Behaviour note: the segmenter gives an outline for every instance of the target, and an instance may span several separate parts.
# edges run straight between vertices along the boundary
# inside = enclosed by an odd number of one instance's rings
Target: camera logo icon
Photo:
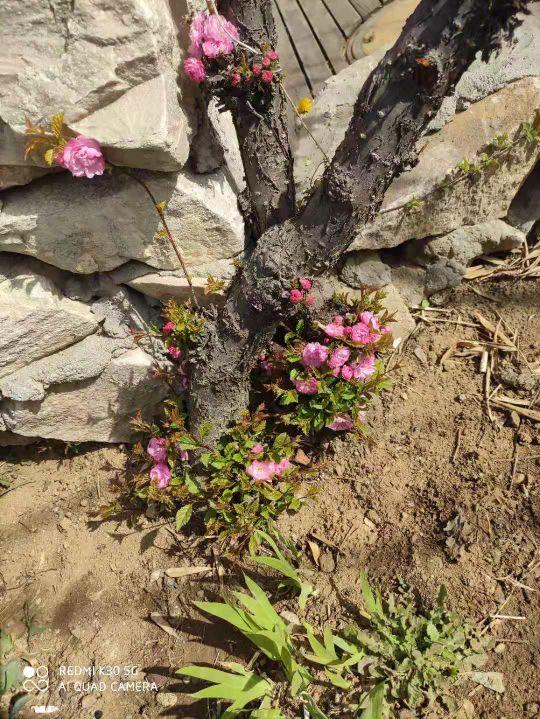
[[[25,678],[23,685],[23,690],[29,693],[33,691],[44,692],[48,691],[49,687],[49,676],[48,667],[43,665],[35,668],[29,665],[24,667],[22,674]]]

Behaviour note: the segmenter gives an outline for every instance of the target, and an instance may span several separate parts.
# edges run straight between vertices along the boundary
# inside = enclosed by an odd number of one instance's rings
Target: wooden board
[[[320,45],[296,0],[274,0],[284,23],[288,30],[291,43],[295,46],[306,81],[312,93],[315,94],[325,80],[332,75],[332,70],[322,50]]]
[[[278,50],[280,58],[280,64],[283,68],[285,72],[285,79],[284,83],[287,91],[295,101],[303,97],[310,97],[312,93],[302,68],[299,56],[295,47],[284,24],[278,7],[274,4],[273,10],[278,38]],[[292,110],[289,107],[289,114]]]
[[[321,1],[333,18],[338,27],[341,34],[344,39],[348,38],[362,21],[361,15],[348,0],[340,0],[336,2],[335,0],[321,0]]]
[[[315,40],[319,45],[331,70],[332,74],[336,74],[348,65],[345,59],[345,43],[339,27],[335,22],[334,18],[325,5],[321,0],[296,0],[315,38]]]
[[[361,16],[364,21],[376,10],[382,7],[382,3],[378,0],[348,0],[358,12]]]

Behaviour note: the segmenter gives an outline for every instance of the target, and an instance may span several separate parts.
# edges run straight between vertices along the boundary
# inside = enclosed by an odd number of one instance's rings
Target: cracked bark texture
[[[295,199],[293,169],[293,160],[288,137],[288,123],[285,102],[279,87],[274,83],[269,107],[259,112],[240,99],[232,109],[233,118],[244,166],[247,188],[240,200],[240,204],[246,218],[250,238],[257,239],[266,229],[291,217],[295,210]],[[252,47],[258,49],[265,45],[272,48],[276,48],[277,36],[270,0],[222,0],[217,4],[221,13],[240,28],[242,40]]]
[[[205,421],[213,422],[212,438],[218,437],[248,404],[251,372],[258,355],[271,339],[279,322],[292,311],[288,296],[291,284],[299,276],[316,277],[331,268],[351,243],[362,225],[374,217],[393,178],[415,161],[415,145],[428,121],[479,50],[485,50],[498,41],[502,24],[524,6],[520,0],[423,0],[406,24],[399,39],[368,78],[359,95],[348,131],[312,197],[297,216],[267,230],[260,238],[255,249],[233,282],[223,309],[209,321],[191,373],[189,399],[190,422],[193,428]],[[235,7],[244,3],[229,1]]]

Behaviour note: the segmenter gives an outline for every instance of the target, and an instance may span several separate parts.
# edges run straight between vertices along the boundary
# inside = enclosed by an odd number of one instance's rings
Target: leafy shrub
[[[161,420],[150,425],[137,418],[135,427],[150,438],[133,449],[133,471],[128,483],[130,495],[141,505],[150,504],[160,512],[175,513],[178,530],[190,522],[204,526],[206,532],[224,539],[243,542],[257,529],[270,529],[281,513],[299,510],[303,500],[299,491],[301,480],[299,467],[292,462],[302,437],[309,434],[313,441],[321,431],[353,430],[364,434],[365,410],[373,396],[388,386],[378,354],[388,346],[391,338],[386,323],[391,319],[381,306],[381,293],[364,293],[352,302],[345,296],[336,298],[332,307],[338,314],[326,325],[310,322],[307,317],[293,320],[294,329],[284,325],[278,334],[282,344],[274,343],[271,355],[262,355],[252,400],[257,409],[247,413],[212,446],[205,443],[210,427],[202,427],[196,436],[187,429],[181,398],[164,402]],[[170,302],[165,307],[163,328],[154,330],[162,337],[172,368],[161,372],[172,386],[186,386],[190,354],[196,346],[205,321],[189,307]],[[298,292],[303,299],[296,313],[306,313],[311,281],[302,278]],[[116,504],[105,510],[109,516],[118,508]]]
[[[232,625],[272,663],[259,662],[250,668],[249,679],[240,665],[225,665],[232,673],[203,667],[184,667],[178,673],[209,682],[210,686],[194,694],[195,698],[212,697],[232,704],[221,716],[226,719],[242,716],[252,719],[284,719],[298,715],[302,704],[312,719],[328,719],[327,712],[335,716],[336,706],[340,706],[339,715],[360,719],[378,719],[395,716],[400,708],[426,709],[451,700],[448,694],[450,686],[483,662],[485,641],[481,641],[476,630],[444,607],[445,589],[441,588],[436,605],[429,609],[419,607],[408,592],[383,600],[379,592],[372,590],[366,576],[361,574],[361,587],[363,602],[362,614],[368,625],[366,629],[356,624],[334,631],[328,626],[320,634],[304,620],[301,628],[289,624],[274,608],[261,587],[247,576],[245,580],[249,593],[237,592],[223,602],[195,602],[199,609]],[[289,564],[284,575],[299,573]],[[345,698],[338,699],[339,690],[346,690]],[[288,561],[281,554],[280,565]]]

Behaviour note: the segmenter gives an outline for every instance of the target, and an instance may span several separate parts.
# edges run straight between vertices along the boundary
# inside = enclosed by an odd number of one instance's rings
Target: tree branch
[[[242,204],[246,205],[245,213],[250,234],[256,239],[268,228],[291,217],[295,210],[295,200],[293,170],[293,160],[289,142],[287,114],[284,99],[278,86],[273,84],[270,106],[259,112],[241,99],[231,109],[244,165],[247,187]],[[260,48],[265,45],[275,49],[277,38],[270,0],[221,0],[218,4],[221,13],[240,28],[242,37],[251,47]]]
[[[292,310],[288,295],[292,282],[300,276],[317,276],[330,268],[353,241],[360,227],[374,217],[393,178],[414,161],[416,143],[428,121],[440,107],[442,100],[473,59],[477,51],[490,47],[502,23],[514,14],[523,0],[423,0],[406,24],[399,39],[368,78],[358,98],[349,128],[319,186],[301,213],[296,217],[266,231],[243,269],[234,280],[222,312],[209,323],[191,374],[189,399],[190,420],[194,427],[206,420],[212,421],[216,438],[248,403],[251,370],[259,353],[271,339],[279,322]]]

